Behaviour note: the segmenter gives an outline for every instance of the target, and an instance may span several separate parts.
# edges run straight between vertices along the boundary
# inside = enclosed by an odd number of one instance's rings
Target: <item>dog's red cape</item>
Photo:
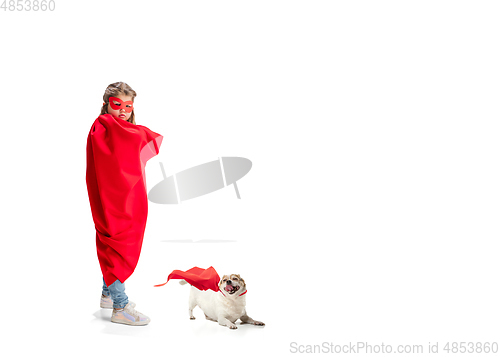
[[[209,289],[218,292],[219,288],[218,284],[220,280],[220,278],[218,274],[213,267],[211,267],[204,269],[198,267],[194,267],[186,271],[175,270],[170,273],[168,277],[166,282],[162,284],[154,285],[156,287],[162,286],[168,283],[169,279],[183,279],[190,284],[200,290],[207,290]]]
[[[163,137],[144,126],[133,124],[121,119],[116,118],[109,114],[99,115],[93,124],[88,135],[87,144],[87,162],[86,181],[91,209],[96,231],[97,254],[104,280],[107,286],[118,280],[124,283],[136,268],[141,250],[148,212],[148,207],[145,176],[145,165],[148,160],[158,154]]]

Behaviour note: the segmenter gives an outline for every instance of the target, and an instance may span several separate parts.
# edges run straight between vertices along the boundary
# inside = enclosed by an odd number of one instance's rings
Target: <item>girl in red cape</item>
[[[163,137],[142,125],[136,125],[133,104],[136,92],[124,82],[117,82],[108,86],[103,97],[104,101],[100,115],[91,126],[87,141],[87,162],[86,181],[92,214],[95,225],[97,254],[103,276],[103,286],[101,298],[101,308],[113,308],[111,321],[131,325],[147,325],[151,320],[134,309],[135,305],[126,295],[124,283],[136,268],[141,250],[148,212],[148,206],[145,176],[145,165],[150,158],[158,154]]]

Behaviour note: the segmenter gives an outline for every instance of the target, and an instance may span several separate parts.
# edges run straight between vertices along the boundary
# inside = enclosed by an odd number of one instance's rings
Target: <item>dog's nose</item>
[[[231,280],[227,280],[226,284],[231,285],[232,285],[232,284]]]

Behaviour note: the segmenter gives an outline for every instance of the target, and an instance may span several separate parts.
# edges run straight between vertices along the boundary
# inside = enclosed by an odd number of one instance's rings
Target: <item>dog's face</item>
[[[239,295],[246,291],[246,286],[245,281],[241,278],[239,274],[233,274],[229,275],[224,275],[219,283],[219,289],[224,291],[230,295]]]

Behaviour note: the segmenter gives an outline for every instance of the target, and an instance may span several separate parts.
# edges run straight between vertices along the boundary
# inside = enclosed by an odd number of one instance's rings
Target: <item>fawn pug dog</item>
[[[208,290],[200,290],[192,286],[189,299],[189,313],[190,319],[194,320],[193,310],[197,305],[204,312],[206,319],[218,322],[220,325],[229,327],[231,329],[237,329],[235,322],[239,319],[244,323],[262,326],[266,325],[262,322],[254,320],[247,315],[245,305],[246,307],[246,285],[244,280],[237,274],[232,274],[223,276],[219,283],[219,292]],[[181,284],[187,284],[186,280],[181,280]]]

